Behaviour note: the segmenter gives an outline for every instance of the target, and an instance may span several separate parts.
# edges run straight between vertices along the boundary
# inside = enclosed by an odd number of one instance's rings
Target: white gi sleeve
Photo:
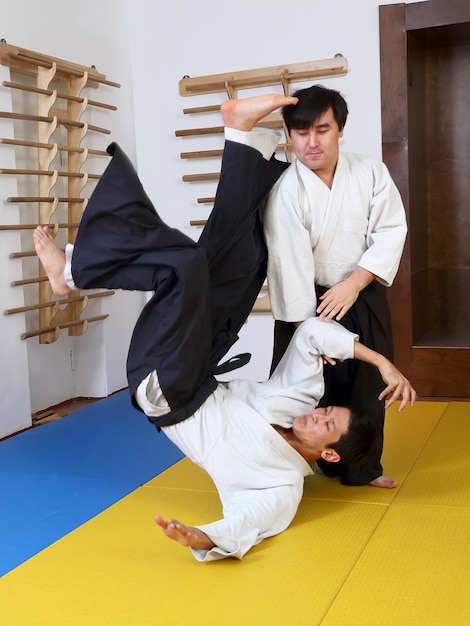
[[[329,322],[316,317],[308,319],[299,326],[294,334],[284,355],[270,378],[262,382],[243,380],[230,381],[228,387],[261,415],[267,421],[287,428],[291,427],[293,419],[310,411],[316,407],[324,392],[323,364],[322,355],[342,360],[354,357],[354,342],[358,339],[358,335],[352,333],[335,321]]]
[[[303,482],[295,485],[283,485],[279,487],[238,491],[229,504],[224,506],[224,518],[215,522],[197,527],[209,536],[216,546],[209,550],[191,549],[193,554],[198,561],[210,561],[230,557],[241,559],[252,547],[258,544],[264,539],[282,532],[289,526],[295,515],[303,493]]]
[[[391,286],[396,275],[402,254],[407,232],[406,216],[401,197],[384,163],[377,162],[373,167],[374,183],[368,227],[366,237],[368,247],[357,264],[377,276],[378,280],[387,286]]]
[[[274,318],[281,321],[299,322],[315,314],[317,302],[314,281],[315,269],[310,232],[306,225],[299,197],[301,181],[298,181],[295,168],[290,167],[279,179],[270,194],[263,212],[263,225],[268,251],[268,264],[267,269],[270,303]]]

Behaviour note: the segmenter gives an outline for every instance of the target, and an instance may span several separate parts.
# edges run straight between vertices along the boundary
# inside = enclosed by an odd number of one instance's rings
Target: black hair
[[[338,91],[326,88],[320,85],[313,86],[295,91],[292,95],[299,99],[297,104],[293,105],[287,105],[282,108],[282,115],[289,134],[292,128],[297,130],[309,128],[331,107],[338,126],[339,130],[343,130],[348,116],[348,107],[346,102],[342,96]]]
[[[328,446],[336,451],[341,456],[341,463],[348,464],[362,462],[371,455],[375,454],[375,445],[377,434],[377,425],[371,413],[362,411],[356,407],[348,406],[350,414],[349,426],[347,432],[343,434],[337,442],[333,443]]]

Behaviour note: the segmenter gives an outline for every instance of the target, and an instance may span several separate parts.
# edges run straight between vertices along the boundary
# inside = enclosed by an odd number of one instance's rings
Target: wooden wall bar
[[[25,137],[0,137],[0,144],[15,147],[24,159],[25,149],[29,154],[25,160],[37,162],[37,167],[0,168],[0,176],[16,176],[19,187],[31,188],[31,184],[22,182],[27,178],[36,178],[37,193],[6,198],[6,202],[20,205],[20,213],[30,215],[32,206],[36,206],[37,222],[0,225],[0,230],[33,230],[37,224],[49,225],[54,236],[65,233],[67,242],[73,243],[83,211],[88,199],[84,190],[89,180],[99,180],[101,173],[87,171],[87,160],[90,155],[108,157],[105,144],[102,150],[88,149],[85,144],[88,133],[111,134],[108,129],[88,123],[81,118],[91,106],[110,111],[116,111],[115,105],[83,96],[84,89],[97,89],[101,86],[119,87],[118,83],[108,80],[105,75],[91,68],[1,42],[0,47],[0,63],[9,68],[15,80],[3,81],[2,88],[25,93],[24,103],[29,94],[28,107],[35,101],[35,111],[25,110],[0,111],[0,118],[15,120],[15,134],[23,124]],[[38,262],[38,275],[12,281],[12,288],[34,286],[38,291],[38,302],[21,307],[6,309],[5,315],[35,310],[37,317],[37,327],[22,334],[21,339],[37,337],[40,343],[51,343],[57,340],[60,329],[67,329],[69,335],[79,335],[85,332],[89,323],[105,319],[107,315],[81,317],[90,299],[111,295],[113,291],[92,293],[82,296],[78,290],[67,298],[60,300],[60,307],[53,295],[42,265]],[[26,249],[10,254],[11,258],[27,258],[34,255],[34,250]],[[58,179],[65,180],[66,194],[56,191]],[[55,215],[59,208],[65,220],[58,221]],[[31,141],[32,128],[36,128],[36,139]],[[67,142],[57,142],[57,134]],[[57,160],[63,165],[57,170]]]
[[[216,93],[222,93],[229,98],[244,97],[240,91],[272,86],[280,89],[289,96],[293,84],[305,81],[313,81],[336,76],[344,76],[348,70],[347,59],[340,54],[332,58],[301,63],[236,71],[197,77],[184,77],[179,84],[180,94],[185,97]],[[199,149],[180,153],[181,159],[192,159],[219,158],[218,171],[183,175],[183,182],[217,181],[220,173],[221,150],[207,150]],[[182,138],[199,136],[202,140],[206,135],[222,134],[224,130],[223,125],[211,126],[175,130],[175,135]],[[285,131],[282,118],[279,113],[274,113],[261,120],[256,126]],[[219,111],[220,105],[185,107],[182,113],[195,115]],[[286,134],[286,140],[278,146],[278,151],[283,152],[286,160],[291,161],[291,144]],[[196,199],[199,204],[212,204],[214,197]],[[201,227],[205,221],[192,219],[189,225]]]

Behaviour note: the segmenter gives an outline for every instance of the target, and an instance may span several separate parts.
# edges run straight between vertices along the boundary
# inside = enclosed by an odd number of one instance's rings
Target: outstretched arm
[[[202,531],[200,529],[193,527],[188,527],[176,520],[164,520],[160,515],[155,517],[156,524],[161,527],[165,535],[169,538],[176,541],[186,547],[191,547],[196,549],[209,550],[215,546],[211,539]]]
[[[224,517],[214,522],[198,527],[188,527],[173,519],[165,520],[159,516],[154,517],[156,522],[167,537],[191,549],[193,556],[199,561],[217,560],[229,557],[241,559],[252,547],[268,537],[278,534],[288,527],[295,514],[303,492],[303,476],[298,474],[292,484],[272,487],[235,490],[230,498],[223,504]]]
[[[416,399],[416,392],[406,377],[384,356],[356,341],[354,345],[354,357],[359,360],[366,362],[378,368],[383,379],[387,386],[379,396],[379,400],[386,399],[385,408],[390,407],[393,402],[402,399],[398,411],[402,411],[408,402],[413,406]]]

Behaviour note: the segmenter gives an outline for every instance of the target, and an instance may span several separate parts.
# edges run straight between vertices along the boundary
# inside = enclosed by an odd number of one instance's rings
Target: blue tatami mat
[[[127,389],[58,420],[42,425],[0,442],[0,576],[9,571],[131,492],[181,459],[183,455],[162,433],[158,433],[145,416],[132,407]]]

